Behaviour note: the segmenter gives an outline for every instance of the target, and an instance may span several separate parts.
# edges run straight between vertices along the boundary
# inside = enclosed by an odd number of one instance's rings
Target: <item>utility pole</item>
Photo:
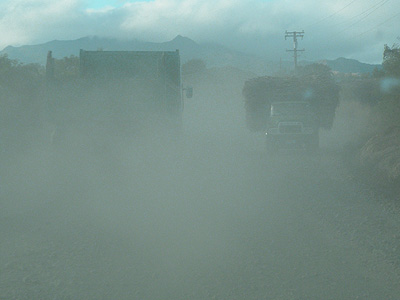
[[[298,47],[298,37],[301,37],[303,40],[304,34],[304,30],[300,32],[295,31],[291,32],[286,31],[285,34],[285,41],[289,36],[289,38],[293,38],[293,42],[294,48],[293,50],[285,50],[288,52],[293,52],[294,54],[294,65],[295,73],[297,70],[298,52],[303,52],[306,50],[304,49],[299,50]]]

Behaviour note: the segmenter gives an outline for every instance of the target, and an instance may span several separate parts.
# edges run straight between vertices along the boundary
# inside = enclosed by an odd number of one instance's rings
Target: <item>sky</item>
[[[122,39],[135,39],[154,42],[163,42],[171,40],[178,35],[188,37],[199,43],[218,43],[232,49],[265,57],[273,61],[289,59],[291,54],[285,50],[293,48],[293,41],[289,38],[285,41],[285,31],[304,31],[304,39],[299,41],[299,49],[306,49],[301,55],[300,60],[334,59],[340,57],[352,58],[371,63],[381,63],[384,44],[392,45],[400,41],[400,1],[396,0],[206,0],[153,0],[149,1],[115,0],[2,0],[0,4],[0,49],[10,45],[16,46],[42,43],[53,40],[67,40],[90,36],[110,37]]]

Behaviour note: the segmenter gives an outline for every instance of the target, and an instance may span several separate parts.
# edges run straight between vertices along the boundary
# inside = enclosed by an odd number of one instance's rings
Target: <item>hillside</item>
[[[35,45],[26,45],[18,47],[8,46],[1,51],[0,54],[7,54],[9,58],[18,60],[24,63],[36,63],[44,65],[46,61],[46,56],[48,51],[52,49],[54,58],[61,58],[72,55],[79,56],[79,49],[90,50],[99,50],[97,49],[120,51],[174,51],[179,48],[183,64],[190,59],[201,59],[205,61],[209,67],[233,66],[260,75],[272,75],[282,71],[286,72],[292,70],[294,63],[290,60],[285,60],[280,63],[277,58],[276,63],[254,55],[232,50],[218,44],[203,44],[195,42],[189,38],[178,35],[170,41],[159,43],[141,41],[136,39],[128,40],[120,40],[108,38],[103,38],[95,36],[91,37],[85,37],[74,40],[56,40],[41,44]],[[380,67],[380,65],[372,65],[363,63],[353,60],[343,58],[339,58],[335,60],[326,60],[321,62],[331,67],[333,71],[348,73],[366,73],[371,72],[376,67]],[[301,61],[301,65],[316,63],[313,61]]]
[[[343,57],[333,60],[326,60],[321,62],[327,65],[334,71],[336,71],[342,73],[372,73],[375,68],[379,68],[379,70],[382,66],[380,65],[370,64],[359,62],[358,60],[352,59],[348,59]]]
[[[47,51],[52,50],[54,58],[61,58],[72,55],[79,56],[79,49],[90,50],[97,50],[99,49],[112,51],[171,51],[180,50],[181,58],[183,63],[191,59],[201,59],[207,62],[207,66],[211,67],[228,66],[229,65],[261,74],[273,69],[269,62],[261,58],[232,50],[217,44],[199,44],[189,38],[178,35],[173,40],[161,43],[157,43],[135,40],[121,40],[96,37],[85,37],[75,40],[67,40],[63,41],[55,40],[42,44],[17,47],[9,46],[2,50],[0,54],[6,54],[12,59],[17,59],[24,63],[36,63],[44,65],[46,61]]]

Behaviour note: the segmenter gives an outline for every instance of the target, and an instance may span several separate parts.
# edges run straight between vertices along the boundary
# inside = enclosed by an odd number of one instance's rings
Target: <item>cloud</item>
[[[306,30],[305,38],[299,45],[306,48],[303,58],[311,60],[325,58],[333,58],[341,56],[354,57],[358,55],[375,62],[381,59],[382,46],[386,43],[394,43],[398,34],[395,29],[400,27],[399,17],[386,22],[394,13],[400,11],[400,3],[393,1],[384,2],[380,1],[344,0],[323,1],[271,0],[168,0],[140,1],[120,1],[118,6],[107,6],[97,9],[89,8],[87,0],[6,0],[0,6],[0,48],[11,44],[16,45],[43,42],[55,39],[72,39],[90,35],[124,38],[134,38],[159,42],[169,40],[179,34],[189,37],[199,42],[218,42],[233,48],[262,55],[278,61],[279,57],[290,58],[284,49],[292,47],[290,41],[284,41],[284,30]]]
[[[0,6],[1,15],[0,20],[0,39],[5,47],[8,44],[22,44],[36,41],[49,36],[51,32],[61,32],[62,28],[66,28],[77,19],[79,18],[78,12],[81,4],[79,0],[63,0],[59,1],[43,0],[15,0],[3,2]]]

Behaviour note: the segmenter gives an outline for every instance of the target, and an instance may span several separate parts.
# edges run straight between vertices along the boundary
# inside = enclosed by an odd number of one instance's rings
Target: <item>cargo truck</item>
[[[339,89],[331,73],[326,67],[309,67],[306,71],[295,76],[281,77],[274,77],[268,76],[255,78],[247,81],[244,86],[243,93],[245,99],[246,119],[248,128],[252,131],[264,132],[268,150],[276,150],[288,147],[305,149],[311,151],[317,150],[319,146],[319,132],[320,128],[330,129],[333,123],[336,108],[339,102]],[[316,73],[309,72],[310,69],[320,71]]]
[[[266,144],[268,149],[281,148],[285,147],[306,149],[310,151],[316,151],[319,146],[319,130],[315,113],[312,109],[310,103],[306,101],[281,101],[271,103],[268,119],[265,130],[266,138]]]
[[[182,127],[183,99],[183,91],[189,99],[192,95],[192,88],[182,89],[180,55],[178,50],[174,51],[90,51],[80,50],[79,63],[79,75],[72,80],[64,82],[57,81],[57,70],[54,70],[54,59],[49,51],[47,65],[48,83],[48,100],[51,104],[56,126],[56,136],[64,135],[70,128],[74,127],[75,132],[88,130],[90,136],[95,131],[103,133],[106,131],[114,135],[123,133],[133,134],[166,131],[178,132]]]

